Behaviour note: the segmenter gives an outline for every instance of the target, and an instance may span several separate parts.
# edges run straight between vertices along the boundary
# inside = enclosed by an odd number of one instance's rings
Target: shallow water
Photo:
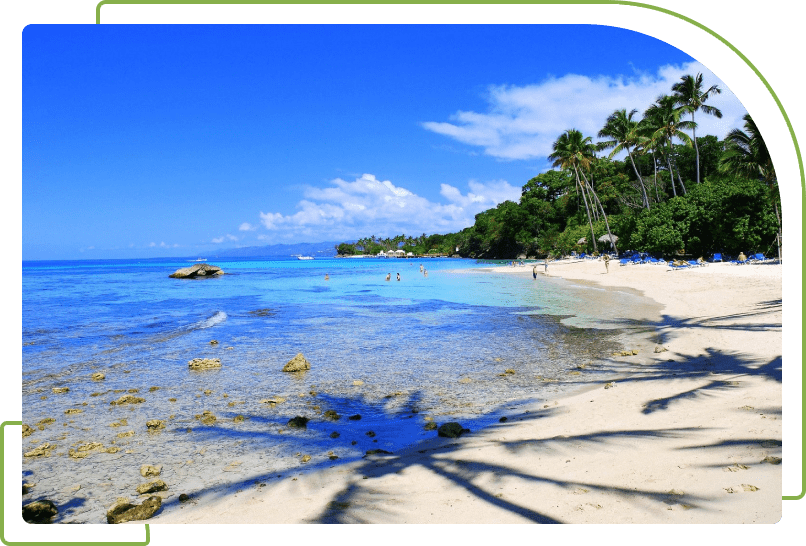
[[[427,417],[439,423],[456,420],[472,430],[488,425],[525,400],[542,400],[597,377],[595,359],[618,348],[621,332],[607,317],[625,316],[641,306],[651,313],[653,304],[633,294],[582,287],[551,278],[532,279],[528,267],[521,276],[484,273],[470,260],[424,259],[429,276],[420,275],[418,261],[366,259],[215,262],[230,274],[215,279],[179,280],[166,276],[187,263],[179,261],[32,262],[23,264],[23,422],[32,426],[48,416],[56,421],[23,440],[23,452],[46,441],[58,446],[49,457],[23,459],[23,480],[36,485],[28,498],[49,498],[61,507],[57,522],[104,522],[106,510],[120,497],[135,499],[141,464],[162,464],[167,501],[185,493],[199,497],[220,494],[222,487],[254,479],[267,479],[360,457],[368,449],[396,450],[437,433],[423,429]],[[70,458],[67,450],[92,441],[120,449],[117,453],[96,452],[80,461]],[[284,374],[281,367],[299,351],[312,363],[309,372]],[[221,369],[198,372],[187,369],[189,359],[221,358]],[[132,388],[147,401],[133,405],[109,405]],[[311,419],[306,430],[290,429],[287,421],[298,414]],[[150,419],[166,420],[164,430],[149,433],[145,424]],[[210,410],[217,421],[204,426],[195,416]],[[580,364],[592,363],[584,374],[571,376],[569,372]],[[322,414],[333,409],[342,417],[334,422]],[[67,394],[53,394],[52,387],[69,386]],[[103,382],[90,379],[94,371],[107,375]],[[286,398],[274,407],[260,400]],[[118,439],[119,432],[135,431],[133,436]],[[311,454],[311,462],[300,464],[302,454]],[[72,407],[82,413],[65,414]]]

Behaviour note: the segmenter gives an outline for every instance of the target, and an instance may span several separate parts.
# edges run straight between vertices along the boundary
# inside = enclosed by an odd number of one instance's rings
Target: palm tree
[[[591,232],[591,238],[594,247],[594,251],[598,251],[592,223],[591,213],[585,190],[580,180],[579,167],[588,167],[593,156],[594,146],[591,141],[591,137],[583,137],[582,133],[574,128],[566,131],[553,143],[553,153],[548,156],[554,167],[559,167],[563,169],[572,169],[575,174],[576,184],[584,202]]]
[[[601,150],[613,148],[608,157],[610,159],[616,154],[623,150],[627,152],[640,185],[642,193],[643,205],[648,209],[650,208],[649,201],[643,180],[637,169],[632,153],[631,147],[639,145],[641,141],[638,131],[638,123],[632,119],[637,112],[636,108],[627,113],[625,108],[613,112],[607,119],[605,125],[598,133],[598,138],[610,138],[611,140],[600,142],[597,147]]]
[[[691,120],[694,124],[694,113],[700,110],[706,114],[712,115],[718,118],[723,118],[720,109],[704,104],[712,94],[720,94],[721,90],[717,85],[713,85],[704,92],[702,83],[703,79],[702,73],[698,73],[696,77],[690,75],[686,75],[681,78],[681,81],[673,85],[672,90],[676,101],[676,105],[681,106],[686,110],[691,113]],[[693,140],[696,154],[696,180],[699,185],[700,182],[700,161],[698,148],[696,140],[696,123],[692,127]]]
[[[645,136],[654,141],[660,149],[665,144],[667,149],[666,154],[667,165],[670,173],[674,197],[677,196],[674,180],[674,172],[671,161],[672,144],[675,138],[681,140],[684,144],[691,146],[692,140],[683,130],[697,127],[694,122],[679,119],[685,110],[681,107],[676,107],[676,99],[671,96],[662,95],[645,111],[643,120]],[[687,191],[678,172],[678,177],[684,196]]]
[[[776,236],[779,260],[781,259],[781,249],[782,227],[778,202],[780,195],[777,190],[777,177],[769,151],[757,126],[749,114],[744,114],[744,131],[735,128],[725,137],[726,146],[725,151],[720,159],[719,170],[752,179],[760,180],[766,184],[771,191],[778,227],[778,232]]]

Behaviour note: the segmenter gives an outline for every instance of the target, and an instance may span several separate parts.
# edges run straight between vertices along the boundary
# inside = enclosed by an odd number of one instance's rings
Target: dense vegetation
[[[558,137],[549,158],[556,169],[544,172],[525,182],[519,202],[507,201],[477,215],[473,226],[452,234],[380,239],[375,236],[336,246],[339,254],[376,254],[382,250],[400,249],[417,254],[438,253],[465,257],[511,259],[520,255],[541,257],[565,255],[573,251],[589,253],[629,249],[664,255],[683,253],[693,256],[708,256],[718,251],[736,256],[739,252],[780,253],[781,221],[777,180],[767,148],[750,115],[745,115],[743,129],[734,129],[722,141],[713,136],[696,137],[695,112],[722,117],[718,109],[705,104],[710,96],[721,92],[715,85],[703,90],[702,76],[684,76],[672,89],[672,94],[659,97],[644,113],[641,120],[634,119],[638,111],[615,110],[606,120],[597,141],[571,128]],[[614,155],[626,153],[624,160],[613,160]],[[609,149],[607,157],[597,155]]]

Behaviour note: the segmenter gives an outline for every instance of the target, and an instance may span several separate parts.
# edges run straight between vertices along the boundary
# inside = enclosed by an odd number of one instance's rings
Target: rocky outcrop
[[[139,505],[135,505],[128,503],[117,504],[107,512],[107,522],[110,524],[116,524],[130,521],[143,520],[150,518],[161,506],[162,499],[157,496],[152,496]]]
[[[287,426],[294,428],[307,428],[307,423],[309,420],[308,418],[301,416],[296,416],[287,422]]]
[[[462,434],[466,432],[470,432],[469,430],[462,427],[459,423],[455,422],[450,422],[439,426],[438,431],[438,436],[443,437],[454,438],[458,438]]]
[[[29,436],[35,432],[35,430],[27,424],[23,424],[22,427],[22,437],[26,437]]]
[[[34,449],[30,451],[24,453],[24,457],[37,457],[42,456],[49,457],[51,451],[58,446],[46,442],[41,444]]]
[[[141,465],[140,471],[140,475],[144,477],[155,477],[160,475],[162,467],[161,465],[156,466],[152,465],[146,465]]]
[[[147,429],[152,430],[157,430],[164,429],[165,427],[165,422],[164,420],[160,420],[154,419],[156,420],[150,420],[146,422],[146,425]]]
[[[154,481],[139,485],[136,489],[138,494],[145,494],[157,492],[162,491],[166,491],[168,487],[163,480],[155,480]]]
[[[93,373],[91,377],[93,381],[100,381],[105,379],[105,374],[98,372],[97,373]]]
[[[140,403],[146,402],[144,398],[136,397],[132,395],[125,395],[116,400],[110,402],[110,405],[119,405]]]
[[[196,358],[188,362],[189,369],[194,370],[203,370],[217,368],[221,367],[220,359],[214,359]]]
[[[195,278],[216,277],[224,274],[220,267],[209,264],[196,264],[186,268],[179,269],[169,276],[172,278]]]
[[[25,521],[31,523],[46,523],[59,512],[54,503],[48,500],[36,500],[22,507],[22,516]]]
[[[295,357],[290,360],[282,369],[283,372],[296,372],[308,370],[310,369],[310,364],[300,352]]]

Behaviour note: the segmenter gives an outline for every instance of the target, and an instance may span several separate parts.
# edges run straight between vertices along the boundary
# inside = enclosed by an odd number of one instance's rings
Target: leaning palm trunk
[[[659,194],[658,186],[657,179],[658,181],[657,164],[657,159],[655,155],[654,151],[652,152],[653,160],[654,175],[653,182],[656,194],[656,199],[659,204],[661,201]]]
[[[593,229],[590,211],[587,200],[585,196],[584,190],[580,181],[579,176],[579,172],[576,166],[574,166],[575,175],[577,184],[581,191],[585,205],[590,228],[591,230],[591,237],[593,244],[595,252],[598,252],[595,235]]]
[[[781,238],[782,240],[782,227],[779,209],[777,203],[775,203],[774,206],[778,227],[776,235],[776,239],[778,254],[778,258],[780,263],[782,263]]]
[[[642,178],[636,166],[629,148],[627,148],[628,155],[630,158],[632,166],[637,177],[641,187],[642,195],[644,206],[648,209],[650,208],[647,194],[645,186]]]
[[[675,197],[677,197],[676,186],[675,187],[674,177],[674,173],[672,169],[671,161],[669,156],[668,154],[666,158],[667,160],[667,164],[670,174],[670,179],[673,191],[674,198]]]
[[[700,184],[700,159],[698,147],[696,139],[696,125],[694,121],[694,113],[692,110],[691,114],[692,118],[692,129],[696,158],[696,180],[697,184]]]
[[[600,201],[592,186],[588,182],[583,173],[583,179],[585,179],[585,182],[588,187],[590,192],[594,197],[601,210],[603,218],[604,218],[609,239],[617,255],[618,253],[616,243],[614,239],[610,230],[609,225],[606,214]]]

